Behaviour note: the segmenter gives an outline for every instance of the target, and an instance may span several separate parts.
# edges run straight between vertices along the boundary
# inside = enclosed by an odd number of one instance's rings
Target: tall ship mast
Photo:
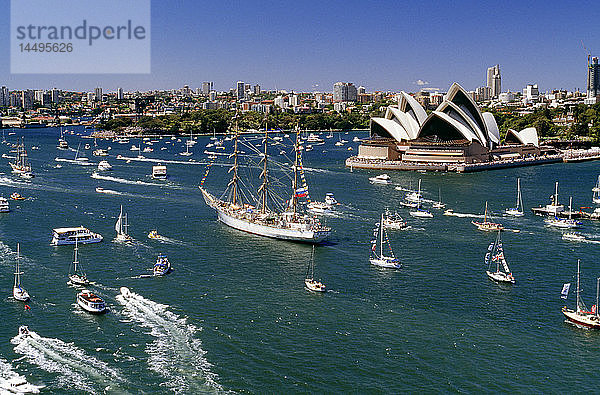
[[[13,173],[18,174],[25,178],[33,178],[32,168],[28,160],[28,155],[25,149],[23,139],[21,139],[21,143],[17,145],[15,158],[14,162],[9,162]]]
[[[298,198],[306,195],[305,188],[298,188],[298,172],[301,168],[301,153],[297,137],[294,147],[295,157],[293,168],[291,197],[285,207],[279,210],[274,206],[269,206],[269,202],[273,193],[269,179],[268,132],[265,130],[263,149],[260,162],[261,172],[260,177],[262,182],[258,190],[258,195],[253,201],[241,192],[240,184],[245,185],[239,174],[239,139],[239,131],[236,123],[233,140],[233,152],[230,156],[233,160],[233,164],[229,171],[232,175],[225,192],[220,199],[207,191],[203,185],[199,187],[207,205],[215,210],[220,221],[233,228],[249,233],[277,239],[311,243],[320,243],[330,235],[331,229],[321,224],[318,218],[305,214],[299,205]]]

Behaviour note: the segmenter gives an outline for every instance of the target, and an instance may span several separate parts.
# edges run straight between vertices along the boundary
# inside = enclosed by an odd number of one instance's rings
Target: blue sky
[[[120,86],[127,90],[168,89],[184,86],[199,87],[203,81],[214,81],[216,90],[228,90],[239,80],[259,84],[265,89],[283,89],[305,91],[331,91],[334,81],[349,81],[372,90],[399,90],[416,91],[423,87],[447,89],[454,80],[469,90],[485,84],[486,67],[500,63],[503,90],[521,90],[526,83],[537,83],[542,91],[552,89],[585,90],[587,56],[581,41],[596,55],[600,57],[600,7],[596,2],[532,1],[457,1],[453,2],[324,0],[318,1],[200,1],[194,0],[152,1],[152,73],[147,75],[58,75],[54,74],[11,75],[9,53],[10,0],[0,0],[0,84],[13,89],[35,88],[46,89],[90,90],[99,85],[109,92]],[[419,79],[427,84],[419,86]]]

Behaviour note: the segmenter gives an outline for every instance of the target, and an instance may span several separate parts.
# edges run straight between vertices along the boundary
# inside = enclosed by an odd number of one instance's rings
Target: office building
[[[598,57],[593,57],[588,64],[587,87],[587,96],[588,98],[600,96],[600,66],[598,63]]]
[[[213,82],[203,82],[202,85],[202,93],[204,96],[208,96],[213,89]]]
[[[122,100],[124,99],[124,95],[123,90],[122,88],[118,88],[117,90],[117,94],[116,96],[117,100]]]
[[[501,77],[500,72],[499,65],[496,65],[487,69],[487,85],[491,90],[491,98],[497,98],[501,91]]]
[[[209,93],[209,101],[213,102],[216,101],[217,93],[216,91],[212,90]]]
[[[239,81],[237,82],[236,91],[236,99],[239,100],[243,100],[245,97],[245,84],[243,81]]]
[[[9,92],[7,87],[6,86],[2,86],[0,89],[0,107],[8,107],[9,105]]]
[[[54,104],[59,104],[60,101],[59,90],[55,88],[54,87],[51,91],[51,102]]]
[[[523,90],[523,99],[529,102],[533,102],[538,100],[539,96],[539,92],[538,85],[536,84],[528,84]]]
[[[255,84],[257,85],[254,85],[253,90],[254,95],[260,95],[261,92],[261,88],[259,84]]]
[[[101,87],[97,87],[95,90],[95,100],[99,102],[102,102],[103,94],[102,88]]]
[[[21,106],[24,110],[28,110],[33,108],[35,97],[35,91],[31,90],[25,90],[21,92]]]
[[[333,87],[333,102],[355,102],[357,99],[357,88],[352,83],[336,82]]]

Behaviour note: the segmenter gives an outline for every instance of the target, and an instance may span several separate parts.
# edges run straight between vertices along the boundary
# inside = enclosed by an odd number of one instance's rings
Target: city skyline
[[[59,89],[90,92],[100,85],[107,93],[122,87],[125,91],[174,89],[187,85],[194,89],[201,87],[203,81],[214,81],[214,90],[224,91],[236,86],[238,80],[261,85],[265,90],[330,91],[335,82],[348,81],[372,91],[418,91],[424,88],[437,88],[443,91],[455,80],[470,91],[486,84],[486,69],[498,63],[502,71],[502,91],[518,92],[528,84],[538,84],[540,91],[560,89],[585,91],[587,53],[582,42],[594,56],[600,55],[600,33],[596,26],[599,13],[592,3],[580,3],[581,15],[574,13],[571,6],[557,2],[525,4],[507,2],[501,5],[466,1],[458,6],[434,4],[381,2],[369,5],[353,2],[307,3],[293,6],[272,2],[257,4],[199,4],[187,1],[174,4],[152,3],[152,73],[145,75],[57,75],[53,74],[11,75],[9,65],[9,12],[4,13],[0,25],[0,47],[7,56],[0,58],[0,84],[13,89]],[[0,8],[9,10],[9,0],[0,0]]]

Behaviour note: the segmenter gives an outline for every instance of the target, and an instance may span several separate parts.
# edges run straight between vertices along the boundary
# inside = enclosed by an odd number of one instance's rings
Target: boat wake
[[[122,195],[125,193],[114,190],[101,188],[96,188],[96,192],[100,193],[116,195]]]
[[[131,157],[117,156],[116,159],[128,161],[150,162],[166,164],[172,164],[195,165],[206,165],[207,162],[184,161],[172,160],[161,159],[145,158]]]
[[[71,159],[61,158],[56,157],[55,160],[57,162],[64,162],[78,165],[85,166],[97,166],[97,163],[90,162]]]
[[[175,239],[170,238],[165,236],[160,235],[152,239],[153,240],[159,241],[159,242],[167,244],[179,245],[183,245],[186,244],[182,241]]]
[[[16,181],[8,177],[0,177],[0,185],[12,187],[26,187],[30,186],[30,183]]]
[[[162,385],[177,393],[196,393],[208,390],[221,390],[220,386],[216,381],[217,375],[210,371],[211,365],[204,357],[205,352],[201,347],[201,341],[194,336],[200,330],[187,322],[187,320],[167,310],[168,306],[162,305],[147,299],[122,286],[121,293],[116,298],[124,307],[123,313],[141,326],[150,330],[149,334],[156,339],[146,346],[146,351],[150,356],[148,363],[150,369],[160,375],[166,380]]]
[[[110,181],[120,183],[133,185],[156,186],[160,187],[168,185],[162,184],[146,182],[139,180],[130,180],[116,177],[101,175],[96,172],[91,173],[91,178],[102,180]]]
[[[0,393],[3,394],[8,393],[12,393],[12,391],[8,390],[10,392],[5,392],[10,386],[10,382],[13,381],[26,382],[25,378],[12,370],[12,366],[8,362],[1,358],[0,359]],[[32,393],[39,393],[39,389],[44,388],[44,386],[40,386],[34,385],[28,383],[24,385],[29,386]]]
[[[66,343],[58,339],[42,337],[30,330],[28,335],[19,334],[10,341],[15,345],[15,352],[22,354],[27,361],[38,366],[45,371],[58,374],[57,385],[63,388],[72,388],[90,393],[100,393],[108,387],[115,391],[120,383],[124,382],[117,371],[98,359],[88,355],[82,350],[71,343]]]
[[[467,213],[459,213],[449,210],[447,210],[442,214],[448,216],[452,216],[464,218],[484,218],[484,215],[475,214]],[[488,218],[493,218],[490,216],[488,216]]]

